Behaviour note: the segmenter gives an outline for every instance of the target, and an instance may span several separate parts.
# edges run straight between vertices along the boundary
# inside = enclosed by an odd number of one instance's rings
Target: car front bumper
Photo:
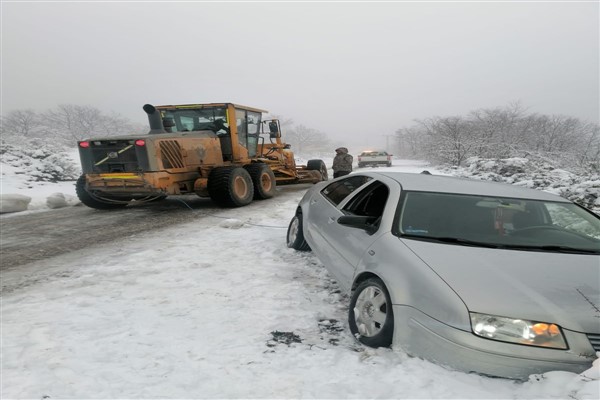
[[[458,329],[442,323],[411,307],[394,305],[393,309],[395,321],[393,347],[401,349],[411,355],[423,358],[451,368],[467,372],[474,372],[486,375],[527,381],[530,375],[559,370],[580,373],[590,368],[595,357],[595,352],[586,335],[578,332],[563,330],[569,347],[567,351],[501,342],[482,338],[470,332]]]

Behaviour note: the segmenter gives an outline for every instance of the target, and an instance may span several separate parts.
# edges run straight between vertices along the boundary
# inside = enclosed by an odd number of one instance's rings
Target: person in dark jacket
[[[352,170],[353,156],[348,153],[348,149],[344,147],[340,147],[335,150],[336,154],[334,158],[332,167],[334,174],[334,178],[335,178],[349,174]]]

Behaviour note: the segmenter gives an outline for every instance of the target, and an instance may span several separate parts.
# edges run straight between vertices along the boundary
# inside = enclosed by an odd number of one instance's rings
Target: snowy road
[[[134,240],[141,233],[159,230],[195,220],[209,214],[223,213],[224,209],[216,206],[210,199],[200,198],[194,195],[172,196],[160,202],[114,210],[95,210],[81,205],[42,212],[19,215],[11,215],[0,218],[0,230],[2,237],[0,252],[1,263],[0,270],[12,269],[21,265],[78,250],[103,245],[109,249],[114,247],[110,242]],[[305,191],[308,185],[278,186],[278,194],[292,192]]]
[[[111,247],[110,242],[117,240],[129,240],[134,238],[136,234],[154,229],[159,229],[180,223],[189,221],[194,218],[185,205],[170,199],[157,204],[120,210],[103,211],[90,209],[84,206],[70,207],[37,213],[12,216],[0,219],[0,228],[2,232],[2,247],[0,253],[2,260],[2,269],[11,269],[35,261],[101,244]],[[212,203],[198,199],[188,200],[191,207],[212,210]]]

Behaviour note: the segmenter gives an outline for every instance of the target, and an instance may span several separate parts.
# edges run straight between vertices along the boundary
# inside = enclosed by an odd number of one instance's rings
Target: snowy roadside
[[[3,152],[0,164],[0,211],[3,217],[14,215],[6,210],[22,209],[14,205],[15,201],[25,201],[25,209],[27,213],[49,210],[54,208],[77,205],[79,201],[75,193],[75,181],[80,173],[77,149],[64,152],[54,152],[49,149],[28,152],[24,152],[4,144],[1,148]]]
[[[303,192],[279,192],[276,198],[237,209],[225,209],[216,216],[200,215],[188,224],[140,235],[108,248],[94,248],[44,260],[2,275],[2,398],[221,398],[530,398],[599,398],[600,363],[583,375],[554,371],[524,383],[457,372],[407,355],[399,349],[368,349],[354,341],[347,326],[347,302],[318,260],[310,253],[298,253],[284,246],[286,227]],[[392,169],[419,173],[424,166],[407,162]]]
[[[3,398],[244,398],[562,398],[569,394],[579,399],[594,393],[594,387],[576,374],[556,372],[524,384],[452,371],[419,359],[409,357],[400,350],[369,349],[357,344],[349,334],[346,322],[347,303],[318,260],[311,254],[299,253],[284,247],[285,223],[293,213],[301,192],[270,199],[268,216],[259,202],[240,209],[222,211],[222,218],[206,218],[155,234],[149,233],[116,248],[75,253],[27,266],[26,279],[20,280],[12,272],[3,277],[3,285],[19,288],[3,296],[2,312]]]

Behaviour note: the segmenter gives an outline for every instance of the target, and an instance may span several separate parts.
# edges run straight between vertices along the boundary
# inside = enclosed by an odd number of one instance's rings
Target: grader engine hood
[[[175,133],[168,133],[148,135],[125,136],[91,139],[79,142],[79,150],[83,174],[90,174],[132,172],[141,173],[169,170],[176,170],[173,172],[183,172],[187,169],[197,171],[199,167],[223,163],[220,157],[220,141],[214,133],[203,131],[205,132]]]

